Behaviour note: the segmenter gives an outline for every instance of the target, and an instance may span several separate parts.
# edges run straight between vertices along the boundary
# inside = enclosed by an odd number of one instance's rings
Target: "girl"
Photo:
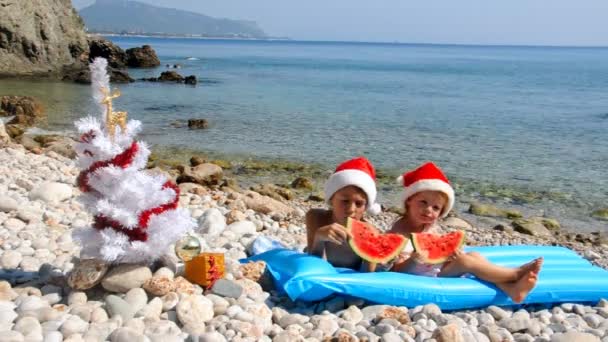
[[[375,214],[380,212],[380,205],[375,203],[377,191],[375,183],[375,170],[371,163],[364,157],[359,157],[341,163],[327,181],[324,187],[326,203],[330,206],[331,210],[319,209],[310,209],[306,215],[307,239],[307,250],[309,254],[316,255],[324,258],[336,267],[345,267],[358,270],[361,266],[361,258],[354,253],[347,242],[350,234],[345,228],[346,222],[349,217],[359,220],[363,220],[363,216],[366,211]]]
[[[420,275],[446,277],[458,277],[468,273],[473,275],[480,279],[494,284],[503,291],[516,303],[520,303],[535,286],[542,263],[542,258],[537,258],[529,263],[516,268],[506,268],[492,264],[479,254],[475,252],[465,253],[458,250],[444,265],[430,265],[422,262],[420,256],[414,251],[410,241],[402,254],[392,265],[383,265],[383,267],[394,271]],[[454,191],[447,178],[437,166],[429,162],[412,171],[406,173],[399,179],[404,185],[403,204],[406,213],[394,223],[391,232],[401,234],[409,238],[411,233],[432,232],[437,229],[436,223],[438,219],[446,216],[453,206],[454,202]]]

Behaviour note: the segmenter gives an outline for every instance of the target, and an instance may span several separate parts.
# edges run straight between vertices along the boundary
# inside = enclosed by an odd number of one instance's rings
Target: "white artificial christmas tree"
[[[195,224],[188,210],[178,208],[179,188],[163,176],[148,174],[145,169],[150,152],[145,143],[134,139],[141,129],[141,122],[136,120],[127,120],[127,112],[112,112],[112,99],[121,95],[117,91],[110,93],[109,78],[106,71],[107,61],[97,57],[90,67],[94,100],[98,103],[101,120],[91,116],[79,120],[75,123],[80,135],[80,139],[75,148],[78,157],[77,162],[82,171],[78,178],[78,185],[82,192],[80,199],[94,218],[92,226],[75,230],[73,234],[74,238],[82,246],[81,259],[92,258],[102,260],[108,263],[127,263],[150,262],[157,259],[168,251],[169,247],[192,230]]]

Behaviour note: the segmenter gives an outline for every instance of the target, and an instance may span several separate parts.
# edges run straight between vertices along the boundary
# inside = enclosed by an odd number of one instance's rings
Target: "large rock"
[[[127,58],[127,64],[129,67],[144,68],[156,67],[160,65],[160,61],[157,56],[155,51],[148,45],[144,45],[141,47],[132,48],[126,50]]]
[[[221,182],[223,175],[223,171],[221,167],[217,165],[209,163],[205,163],[192,167],[184,167],[182,174],[177,178],[177,183],[182,183],[186,182],[195,183],[203,185],[217,185]]]
[[[80,290],[86,290],[91,288],[98,284],[106,273],[108,269],[108,265],[101,261],[94,259],[86,259],[80,261],[69,274],[67,281],[68,285],[73,289]]]
[[[47,152],[51,151],[68,158],[73,159],[76,157],[76,153],[73,147],[74,145],[74,140],[69,137],[61,137],[56,140],[51,141],[45,144],[42,144],[42,147],[46,153]]]
[[[515,231],[519,232],[523,234],[526,234],[534,236],[547,236],[551,235],[550,231],[540,222],[536,220],[528,219],[519,219],[512,222],[512,225]]]
[[[256,192],[252,191],[247,191],[243,194],[235,194],[236,197],[244,202],[247,208],[261,213],[268,214],[272,213],[277,214],[287,215],[293,213],[293,208],[279,201],[267,196],[264,196]]]
[[[0,0],[0,76],[9,76],[30,75],[59,76],[64,67],[69,65],[78,64],[85,60],[88,50],[88,46],[83,21],[73,7],[71,1],[65,0]]]
[[[62,81],[70,81],[82,84],[91,84],[91,79],[90,70],[85,66],[79,66],[81,67],[69,68],[64,69]],[[136,81],[132,78],[131,78],[126,70],[121,70],[108,67],[107,71],[110,77],[110,82],[115,83],[128,83]]]
[[[23,116],[34,119],[44,117],[44,110],[41,104],[35,99],[31,97],[27,96],[12,96],[9,95],[0,97],[0,115],[9,116]]]
[[[131,289],[141,287],[148,279],[152,278],[152,271],[147,267],[134,264],[122,264],[124,265],[119,265],[109,271],[102,281],[102,285],[104,289],[114,292],[125,293]]]
[[[163,72],[162,72],[158,79],[159,82],[172,82],[181,83],[184,81],[184,77],[182,76],[178,73],[174,71],[165,71]]]
[[[301,189],[312,190],[314,186],[313,185],[312,180],[306,177],[297,177],[291,184],[292,188],[299,189]]]
[[[250,189],[263,195],[267,196],[279,201],[286,200],[290,200],[294,198],[293,192],[288,189],[272,184],[261,184],[253,187]]]
[[[10,95],[0,97],[0,115],[13,116],[13,119],[6,123],[6,132],[10,137],[15,138],[23,134],[27,128],[36,124],[43,120],[45,116],[44,110],[42,104],[32,97],[26,96],[11,96]]]
[[[90,52],[89,53],[89,61],[92,62],[95,58],[100,57],[105,58],[108,62],[108,66],[112,68],[119,69],[123,69],[127,67],[127,55],[125,51],[121,48],[112,42],[101,37],[93,37],[88,40]]]

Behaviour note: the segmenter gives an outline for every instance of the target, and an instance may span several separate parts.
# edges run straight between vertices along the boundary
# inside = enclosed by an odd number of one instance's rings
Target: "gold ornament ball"
[[[175,245],[175,250],[176,254],[182,261],[186,262],[199,255],[201,251],[201,245],[199,239],[193,236],[189,235],[178,241]]]

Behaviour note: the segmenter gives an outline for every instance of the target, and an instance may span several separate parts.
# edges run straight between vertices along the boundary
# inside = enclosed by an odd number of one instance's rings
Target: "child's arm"
[[[376,263],[372,263],[364,260],[362,263],[361,270],[361,272],[375,272],[377,267],[377,265]]]
[[[418,253],[414,251],[408,256],[401,254],[400,255],[390,271],[396,272],[407,273],[412,270],[415,266],[415,264],[420,262],[420,259]]]
[[[309,254],[319,256],[325,258],[324,243],[315,237],[317,231],[319,227],[318,225],[317,214],[314,210],[309,210],[306,214],[305,218],[307,231],[307,251]]]
[[[351,233],[343,226],[337,223],[328,223],[322,219],[324,214],[322,211],[312,209],[306,215],[307,241],[307,249],[308,253],[325,258],[326,251],[325,249],[326,245],[325,242],[330,242],[339,245],[346,243]]]

